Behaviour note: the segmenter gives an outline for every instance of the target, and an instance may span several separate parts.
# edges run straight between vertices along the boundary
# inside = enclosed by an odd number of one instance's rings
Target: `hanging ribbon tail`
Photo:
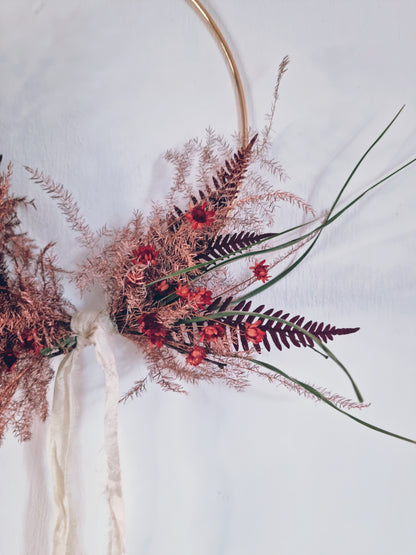
[[[110,516],[110,529],[108,549],[108,555],[124,555],[126,551],[124,507],[122,492],[120,462],[118,442],[118,417],[119,383],[114,355],[109,344],[109,334],[114,332],[111,322],[104,312],[82,312],[74,315],[71,322],[71,328],[77,336],[77,347],[64,357],[57,371],[51,413],[49,439],[49,456],[54,488],[54,501],[55,517],[52,555],[76,555],[80,553],[77,534],[76,511],[72,504],[71,491],[70,457],[71,453],[73,412],[71,373],[78,363],[80,350],[94,343],[97,360],[104,373],[106,388],[106,395],[104,425],[104,444],[107,461],[107,483],[106,487]]]
[[[73,409],[71,395],[71,371],[76,365],[79,354],[78,348],[65,356],[60,365],[56,375],[51,412],[48,443],[49,458],[51,469],[53,487],[54,507],[55,518],[54,522],[52,555],[66,555],[72,553],[79,553],[78,544],[76,518],[76,512],[73,508],[70,497],[70,484],[69,461],[72,431],[71,416]]]
[[[124,555],[126,551],[125,542],[125,523],[121,476],[118,435],[119,379],[114,356],[107,340],[108,332],[102,327],[98,327],[95,335],[96,339],[96,354],[97,360],[104,372],[106,387],[106,398],[104,424],[104,435],[105,449],[107,457],[108,471],[107,486],[106,486],[112,526],[108,554],[113,555]]]

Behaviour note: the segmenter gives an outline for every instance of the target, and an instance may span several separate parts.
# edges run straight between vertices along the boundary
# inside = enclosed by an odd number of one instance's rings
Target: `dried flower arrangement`
[[[36,415],[45,420],[48,412],[46,396],[48,384],[54,376],[48,358],[42,355],[46,351],[57,354],[69,348],[74,342],[73,338],[68,338],[70,331],[70,314],[72,307],[63,299],[59,278],[59,269],[55,266],[50,244],[40,251],[28,236],[19,232],[19,222],[17,210],[30,204],[26,199],[13,197],[10,193],[10,180],[12,176],[11,164],[0,176],[0,238],[1,242],[0,265],[0,440],[8,427],[22,440],[29,439],[32,420]]]
[[[164,390],[184,391],[181,383],[218,380],[242,390],[255,374],[321,401],[367,427],[407,441],[411,440],[381,429],[354,416],[345,410],[367,406],[349,372],[326,345],[336,337],[357,332],[359,327],[342,328],[260,305],[252,308],[252,298],[288,275],[311,251],[322,231],[371,190],[415,161],[411,161],[373,184],[343,208],[338,208],[340,198],[359,166],[397,118],[399,112],[359,160],[326,214],[319,219],[310,205],[292,193],[274,189],[266,176],[283,177],[284,169],[269,157],[269,136],[281,78],[287,67],[287,58],[280,67],[270,119],[264,130],[236,152],[221,138],[208,131],[206,143],[191,140],[182,151],[167,152],[167,159],[175,165],[174,184],[165,203],[154,205],[147,221],[138,212],[125,227],[93,233],[81,216],[69,193],[41,172],[27,168],[33,180],[56,199],[65,217],[89,252],[88,257],[73,276],[81,292],[98,282],[106,292],[108,314],[120,334],[130,339],[146,354],[149,374],[135,383],[122,399],[126,400],[142,392],[149,380],[157,381]],[[11,166],[0,177],[0,232],[2,248],[0,254],[0,439],[8,427],[22,440],[29,438],[33,414],[47,417],[46,389],[52,375],[47,359],[75,347],[76,339],[70,331],[71,307],[62,297],[58,270],[50,253],[51,245],[39,251],[28,237],[18,232],[17,208],[28,204],[25,199],[10,196]],[[358,401],[349,400],[293,378],[272,364],[255,358],[256,353],[291,347],[316,349],[330,358],[345,372],[353,387]],[[276,233],[264,232],[273,220],[273,209],[278,201],[288,202],[300,209],[309,221]],[[272,270],[295,253],[299,255],[272,278]]]

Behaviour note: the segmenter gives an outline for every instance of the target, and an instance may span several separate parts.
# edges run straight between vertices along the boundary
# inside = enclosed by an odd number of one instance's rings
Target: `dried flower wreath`
[[[410,161],[375,183],[346,205],[339,209],[340,199],[358,168],[401,113],[403,107],[361,157],[344,183],[328,212],[319,218],[310,205],[292,193],[274,189],[269,178],[282,178],[286,175],[280,164],[269,156],[270,134],[282,77],[287,68],[288,57],[280,65],[268,122],[261,133],[249,136],[243,87],[233,56],[219,28],[200,0],[189,1],[206,22],[224,53],[236,86],[242,129],[237,152],[222,138],[208,130],[206,142],[189,141],[181,151],[169,151],[166,156],[175,168],[174,182],[165,203],[155,204],[147,221],[137,212],[125,227],[93,233],[83,218],[70,193],[41,172],[27,167],[30,177],[55,199],[66,219],[88,252],[88,259],[71,275],[82,292],[99,282],[106,294],[106,312],[117,332],[133,341],[145,353],[149,370],[146,377],[136,382],[123,397],[124,401],[144,391],[149,380],[157,382],[166,391],[185,391],[180,383],[219,380],[239,390],[248,385],[251,375],[255,374],[324,403],[369,428],[410,442],[414,441],[370,424],[345,411],[365,407],[361,393],[348,371],[326,345],[336,337],[357,332],[359,327],[347,328],[326,324],[262,305],[252,308],[252,298],[284,278],[301,263],[311,251],[323,231],[371,190],[416,161]],[[0,442],[9,428],[21,440],[30,439],[33,417],[38,416],[44,421],[48,415],[47,388],[53,376],[50,359],[65,352],[67,356],[86,339],[75,333],[75,308],[64,299],[61,283],[62,270],[55,265],[52,242],[41,250],[20,228],[18,210],[34,203],[13,196],[10,191],[12,168],[10,163],[0,178]],[[261,352],[292,347],[313,349],[333,360],[349,379],[358,401],[353,401],[300,381],[270,363],[254,357]],[[274,208],[278,202],[288,202],[300,209],[308,221],[274,233],[264,231],[272,225]],[[285,260],[289,260],[287,267],[272,277],[271,271]]]
[[[219,380],[238,390],[244,389],[254,375],[326,404],[367,428],[412,443],[416,441],[370,424],[348,411],[368,407],[350,373],[327,345],[337,337],[357,332],[359,327],[340,327],[253,302],[253,298],[289,275],[311,252],[322,232],[368,193],[416,161],[416,157],[371,185],[354,199],[340,207],[340,199],[361,164],[401,114],[403,107],[358,160],[326,213],[318,216],[311,205],[292,193],[274,187],[274,182],[285,177],[283,166],[270,156],[270,137],[281,81],[289,63],[286,57],[280,65],[271,108],[265,128],[259,133],[249,132],[243,91],[233,57],[218,27],[199,0],[189,0],[206,20],[225,54],[236,84],[242,127],[234,147],[209,129],[205,141],[191,140],[180,150],[169,151],[165,157],[174,167],[173,185],[164,203],[153,204],[147,219],[137,211],[124,227],[92,232],[68,190],[40,171],[26,167],[31,179],[55,200],[88,256],[70,275],[82,293],[98,284],[106,294],[106,309],[100,313],[79,313],[63,296],[62,278],[69,273],[56,266],[52,242],[41,249],[21,230],[20,212],[34,203],[11,193],[12,164],[0,174],[0,443],[9,430],[21,440],[29,440],[34,417],[44,420],[48,417],[47,391],[49,383],[55,377],[48,449],[53,481],[55,513],[53,553],[79,553],[76,520],[77,509],[72,506],[70,461],[71,445],[71,391],[69,375],[83,346],[95,342],[97,358],[104,371],[107,389],[104,438],[108,474],[106,486],[112,527],[109,537],[109,553],[120,554],[126,551],[120,465],[117,434],[118,378],[112,353],[105,341],[110,328],[135,343],[147,359],[148,375],[134,383],[120,400],[124,402],[142,393],[151,380],[167,391],[185,392],[183,384]],[[357,400],[351,400],[292,377],[269,361],[258,357],[262,351],[281,350],[293,347],[313,350],[332,360],[350,381]],[[301,212],[304,222],[272,233],[275,206],[286,201]],[[64,354],[56,374],[50,364],[52,357]]]
[[[357,332],[359,327],[339,327],[260,305],[253,306],[252,298],[288,275],[311,251],[322,231],[371,190],[416,161],[412,160],[375,183],[342,208],[338,208],[341,196],[368,153],[373,149],[400,114],[401,109],[359,160],[325,215],[319,219],[310,205],[292,193],[274,189],[267,177],[283,177],[284,171],[279,163],[269,157],[269,137],[281,79],[289,63],[286,57],[280,66],[270,118],[264,130],[234,153],[229,144],[209,130],[205,143],[194,140],[187,143],[182,151],[171,151],[165,156],[175,167],[174,182],[165,204],[154,204],[147,222],[138,211],[126,226],[115,230],[104,229],[95,235],[80,215],[78,207],[64,187],[38,171],[27,168],[31,178],[56,200],[69,223],[89,252],[88,258],[72,276],[82,292],[98,282],[105,289],[108,315],[120,334],[131,340],[145,353],[149,370],[147,376],[134,384],[121,400],[126,400],[142,392],[149,380],[156,381],[164,390],[184,391],[181,383],[218,379],[241,391],[248,383],[253,373],[323,402],[369,428],[407,441],[411,440],[368,423],[345,411],[365,407],[360,391],[347,370],[326,345],[336,337]],[[26,199],[14,197],[10,191],[12,168],[10,164],[0,177],[0,439],[10,429],[22,440],[29,439],[32,420],[36,414],[45,420],[47,413],[46,388],[53,376],[49,363],[51,357],[70,351],[76,346],[77,338],[69,327],[74,309],[62,296],[60,269],[55,266],[50,244],[41,250],[19,228],[18,210],[31,204]],[[254,357],[260,351],[293,347],[316,349],[334,361],[351,382],[358,401],[350,400],[295,379],[270,363]],[[273,234],[264,230],[273,220],[273,208],[281,200],[300,208],[309,221]],[[284,269],[272,277],[272,269],[298,251],[302,253]]]

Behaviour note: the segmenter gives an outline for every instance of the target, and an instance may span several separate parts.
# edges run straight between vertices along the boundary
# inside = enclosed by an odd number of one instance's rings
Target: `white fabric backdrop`
[[[362,428],[325,407],[258,381],[242,395],[215,384],[189,388],[189,397],[164,393],[155,385],[141,398],[120,408],[121,453],[126,509],[128,554],[165,555],[339,554],[408,555],[414,554],[415,447]],[[125,224],[134,208],[149,210],[153,198],[161,199],[169,187],[169,169],[162,158],[164,151],[202,133],[209,126],[229,136],[238,126],[231,80],[211,35],[184,0],[133,1],[73,0],[58,4],[42,0],[5,0],[1,3],[0,76],[0,151],[15,163],[15,190],[37,198],[38,211],[26,216],[24,224],[42,243],[56,239],[60,263],[70,269],[83,255],[55,206],[25,177],[21,164],[41,168],[72,191],[92,227]],[[350,190],[356,192],[416,154],[415,3],[411,0],[292,0],[251,2],[210,0],[207,4],[230,41],[243,73],[252,127],[261,128],[270,105],[278,64],[286,53],[293,60],[282,86],[272,150],[292,178],[285,186],[322,209],[328,206],[354,163],[404,102],[408,106],[395,127],[361,169]],[[353,373],[371,407],[358,415],[406,436],[416,437],[414,392],[415,226],[415,168],[411,168],[367,198],[327,233],[303,265],[264,299],[266,304],[342,326],[361,326],[361,332],[334,342],[334,351]],[[47,425],[38,425],[32,442],[21,446],[10,436],[0,449],[0,554],[44,555],[50,551],[51,514],[45,443]],[[105,554],[106,516],[102,438],[103,380],[90,347],[82,356],[83,366],[77,377],[78,415],[74,471],[84,554]],[[351,397],[349,386],[333,365],[313,353],[292,351],[273,356],[276,364],[296,376]],[[123,392],[146,370],[135,349],[121,340],[114,341]],[[79,308],[100,308],[100,292],[81,299],[69,284],[66,291]]]

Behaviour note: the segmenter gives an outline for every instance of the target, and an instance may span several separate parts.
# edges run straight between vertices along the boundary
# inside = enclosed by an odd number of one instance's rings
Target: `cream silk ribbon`
[[[73,402],[72,398],[71,375],[72,371],[77,365],[80,352],[83,348],[91,344],[95,346],[96,358],[104,373],[106,388],[106,395],[104,425],[104,440],[108,472],[106,487],[111,521],[108,555],[125,555],[125,529],[118,441],[118,415],[119,385],[118,374],[113,353],[109,345],[108,337],[114,330],[112,323],[104,312],[89,311],[76,313],[71,320],[71,328],[77,336],[77,347],[65,356],[59,367],[56,375],[49,431],[49,454],[53,481],[55,518],[52,555],[77,555],[81,553],[78,543],[76,516],[76,509],[71,502],[71,476],[69,466],[70,462]]]

